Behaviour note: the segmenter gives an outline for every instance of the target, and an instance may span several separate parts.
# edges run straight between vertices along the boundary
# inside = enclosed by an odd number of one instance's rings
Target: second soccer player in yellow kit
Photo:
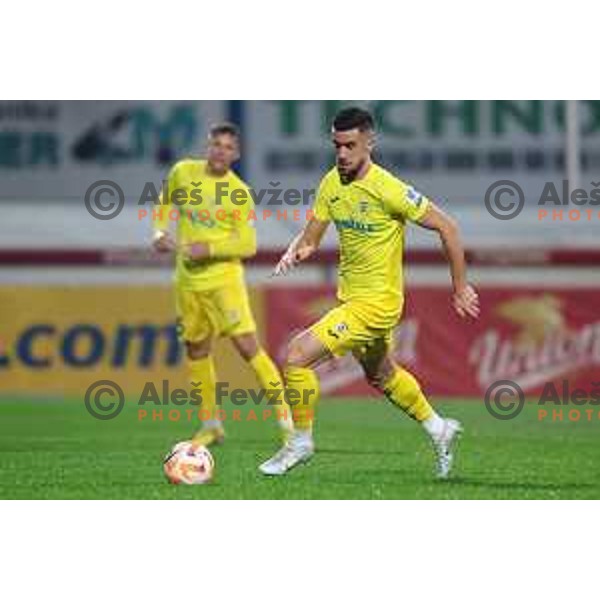
[[[206,160],[189,158],[178,161],[170,171],[155,221],[155,248],[162,252],[176,251],[176,304],[179,330],[186,346],[191,382],[201,382],[202,409],[209,417],[192,441],[199,446],[222,441],[224,434],[223,426],[215,417],[215,396],[216,376],[212,352],[215,339],[221,336],[229,337],[240,354],[252,367],[263,389],[282,390],[283,386],[277,367],[259,344],[244,279],[243,259],[253,256],[256,251],[256,235],[250,213],[254,206],[248,187],[230,168],[239,157],[239,131],[233,124],[220,124],[210,130]],[[287,405],[281,405],[274,412],[286,438],[294,427]],[[177,217],[177,236],[175,241],[168,231],[174,210]]]
[[[390,352],[391,334],[400,317],[403,305],[402,266],[405,226],[412,222],[438,232],[449,260],[454,291],[453,306],[459,315],[477,317],[479,310],[477,293],[467,284],[464,254],[457,227],[451,219],[428,199],[371,160],[374,124],[370,113],[358,107],[341,110],[334,121],[331,135],[336,154],[336,166],[327,173],[320,184],[314,208],[314,218],[292,243],[277,266],[275,274],[283,274],[316,251],[329,224],[333,222],[338,232],[340,255],[338,274],[338,305],[314,325],[294,338],[288,347],[285,371],[286,386],[297,400],[293,409],[295,432],[279,452],[259,467],[265,475],[282,475],[293,467],[311,458],[314,451],[312,425],[315,403],[318,396],[318,380],[313,367],[324,360],[351,352],[360,363],[370,384],[383,393],[393,403],[422,425],[432,440],[436,456],[437,476],[447,478],[452,465],[454,444],[462,427],[457,421],[440,417],[429,403],[413,375],[395,363]]]

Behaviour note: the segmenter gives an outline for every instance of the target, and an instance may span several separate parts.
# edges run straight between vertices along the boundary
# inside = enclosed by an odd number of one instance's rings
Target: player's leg
[[[206,446],[223,441],[224,431],[221,422],[216,419],[216,376],[214,362],[212,354],[215,331],[214,320],[207,309],[206,293],[187,290],[177,290],[177,306],[179,333],[185,344],[187,365],[192,389],[200,389],[202,400],[200,412],[203,418],[203,424],[200,430],[193,437],[194,444]]]
[[[283,380],[277,367],[271,358],[262,347],[254,331],[231,336],[231,340],[240,355],[252,368],[261,386],[267,393],[267,398],[273,397],[275,404],[271,407],[285,440],[287,439],[293,430],[293,422],[290,407],[285,401]]]
[[[250,365],[263,389],[268,390],[278,390],[281,398],[284,387],[281,376],[275,364],[261,346],[256,335],[256,326],[243,276],[240,276],[221,288],[215,291],[215,307],[218,321],[217,326],[220,333],[229,337],[240,355]],[[275,417],[282,430],[285,439],[293,428],[290,410],[284,410],[288,405],[273,406]]]
[[[213,337],[207,337],[201,341],[186,342],[187,355],[192,386],[198,387],[198,382],[201,382],[202,401],[200,410],[203,420],[202,426],[193,437],[193,444],[200,446],[209,446],[215,443],[222,443],[224,439],[224,430],[221,422],[216,417],[216,375],[213,356]]]
[[[356,341],[355,334],[357,327],[350,310],[345,306],[340,306],[327,313],[320,321],[294,338],[290,343],[287,350],[284,374],[288,401],[291,405],[294,422],[294,432],[289,441],[280,451],[258,468],[266,475],[282,475],[295,466],[310,459],[314,453],[313,428],[316,407],[319,397],[319,384],[315,368],[321,362],[329,359],[333,356],[340,356],[351,350]]]
[[[377,338],[363,349],[354,352],[354,356],[358,359],[369,382],[374,388],[382,392],[390,402],[401,409],[414,420],[421,424],[430,437],[436,456],[437,475],[443,478],[448,476],[452,465],[453,455],[452,448],[462,427],[457,421],[440,417],[429,403],[416,379],[410,372],[396,364],[392,358],[389,349],[390,334]]]
[[[298,334],[290,343],[287,349],[285,360],[284,376],[288,403],[292,406],[292,415],[297,436],[312,446],[312,432],[316,408],[319,398],[319,381],[315,369],[320,363],[331,358],[332,354],[313,330],[309,329]]]
[[[287,399],[292,408],[294,430],[287,442],[273,457],[260,465],[259,470],[266,475],[282,475],[297,465],[309,460],[314,453],[314,444],[312,434],[315,408],[319,397],[319,383],[314,368],[319,362],[331,357],[330,352],[311,330],[306,330],[294,338],[290,343],[287,350],[284,374]]]

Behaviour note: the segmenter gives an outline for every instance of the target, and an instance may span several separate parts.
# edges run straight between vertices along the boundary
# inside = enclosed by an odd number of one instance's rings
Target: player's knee
[[[301,341],[297,339],[293,339],[288,345],[285,357],[285,365],[295,367],[309,367],[310,361]]]
[[[211,353],[212,345],[212,341],[208,338],[201,341],[196,341],[192,342],[188,341],[185,342],[187,355],[190,360],[199,360],[207,357]]]

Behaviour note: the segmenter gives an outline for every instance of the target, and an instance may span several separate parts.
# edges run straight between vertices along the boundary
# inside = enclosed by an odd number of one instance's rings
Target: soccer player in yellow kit
[[[224,434],[222,423],[216,419],[216,376],[212,352],[215,340],[220,336],[228,336],[240,354],[253,369],[264,390],[282,390],[283,384],[278,369],[259,343],[246,289],[242,261],[256,253],[256,233],[250,213],[254,206],[248,187],[230,168],[239,157],[239,132],[236,126],[224,122],[210,129],[206,160],[187,158],[175,163],[168,176],[167,187],[161,195],[161,206],[156,212],[154,246],[160,252],[176,251],[176,304],[180,334],[185,343],[191,382],[201,382],[202,410],[209,417],[193,439],[194,444],[206,446],[223,440]],[[293,428],[291,414],[286,404],[272,406],[286,438]],[[177,241],[170,236],[169,226],[174,208],[177,216]]]
[[[284,374],[296,430],[280,451],[259,467],[265,475],[282,475],[295,466],[310,459],[314,452],[312,429],[315,404],[318,397],[318,380],[313,368],[324,360],[351,352],[360,363],[370,384],[383,393],[394,404],[422,425],[431,438],[436,456],[437,477],[447,478],[452,465],[454,444],[461,430],[460,422],[440,417],[428,402],[415,378],[406,370],[395,363],[390,352],[391,334],[401,315],[403,300],[402,260],[405,226],[409,221],[438,232],[450,265],[454,293],[452,299],[454,308],[461,317],[478,317],[479,305],[477,294],[467,282],[463,247],[455,223],[429,200],[411,187],[371,161],[374,124],[370,114],[361,108],[347,108],[338,113],[333,124],[332,138],[336,154],[336,166],[325,175],[319,187],[314,208],[314,217],[291,244],[276,267],[275,274],[283,274],[316,251],[330,222],[334,223],[338,232],[340,252],[338,295],[339,304],[314,325],[294,338],[288,347]]]

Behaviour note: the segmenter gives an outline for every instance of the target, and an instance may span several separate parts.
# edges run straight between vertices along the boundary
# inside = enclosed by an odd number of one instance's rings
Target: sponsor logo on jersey
[[[350,229],[358,232],[365,233],[372,233],[376,231],[376,228],[374,224],[370,224],[357,221],[353,219],[335,219],[334,221],[336,226],[339,230]]]

